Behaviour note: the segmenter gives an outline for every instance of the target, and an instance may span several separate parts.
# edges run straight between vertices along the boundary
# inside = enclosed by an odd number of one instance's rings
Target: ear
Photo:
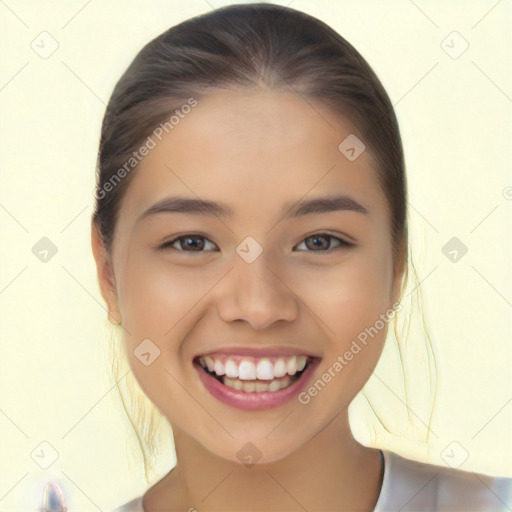
[[[94,222],[91,223],[91,243],[93,255],[96,263],[98,280],[102,296],[106,303],[108,310],[108,318],[111,323],[119,325],[121,322],[121,316],[118,303],[116,287],[110,258],[105,248],[99,231]]]

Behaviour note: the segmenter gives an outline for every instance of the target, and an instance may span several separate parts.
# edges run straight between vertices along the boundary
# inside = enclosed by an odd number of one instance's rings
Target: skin
[[[349,428],[347,406],[364,385],[378,362],[387,333],[387,325],[305,406],[295,399],[266,411],[243,411],[216,400],[203,386],[192,363],[193,357],[224,347],[290,347],[322,358],[309,384],[315,382],[349,348],[353,340],[399,300],[402,265],[393,266],[388,204],[377,182],[369,147],[352,163],[337,149],[341,141],[356,131],[349,121],[336,116],[322,105],[290,93],[262,90],[217,92],[199,99],[198,105],[143,159],[122,201],[111,254],[107,254],[93,225],[92,244],[100,287],[112,321],[120,318],[131,367],[142,389],[172,424],[178,465],[146,493],[143,503],[145,510],[256,510],[374,510],[382,478],[379,451],[356,443]],[[349,195],[368,209],[368,214],[346,211],[312,214],[282,221],[279,214],[284,203],[325,196],[335,192]],[[231,218],[179,213],[159,213],[136,221],[154,203],[173,194],[227,203],[235,212]],[[142,365],[132,351],[147,337],[162,351],[150,366]],[[264,250],[250,265],[234,251],[247,236],[253,236]],[[159,245],[184,235],[202,235],[203,252],[187,251],[186,244],[174,243],[175,249],[158,249]],[[236,453],[249,441],[262,453],[255,466],[243,466]],[[354,243],[354,247],[339,247],[336,239],[322,238],[319,247],[305,239],[320,232]]]

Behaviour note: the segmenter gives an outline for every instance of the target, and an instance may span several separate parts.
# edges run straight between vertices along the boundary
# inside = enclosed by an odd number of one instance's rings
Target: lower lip
[[[232,388],[221,383],[214,377],[208,374],[198,363],[193,363],[204,386],[214,397],[230,406],[245,410],[263,410],[273,408],[283,404],[290,400],[296,395],[305,387],[319,363],[319,359],[314,359],[307,367],[299,378],[286,388],[273,392],[269,391],[265,392],[246,392]]]

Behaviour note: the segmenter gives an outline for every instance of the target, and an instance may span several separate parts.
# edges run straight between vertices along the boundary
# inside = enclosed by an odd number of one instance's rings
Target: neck
[[[197,509],[206,512],[212,510],[234,511],[257,510],[307,510],[311,512],[318,510],[373,510],[381,488],[381,462],[378,450],[365,447],[353,439],[348,422],[348,415],[346,411],[292,454],[276,462],[248,466],[220,458],[207,450],[184,432],[177,429],[173,430],[178,464],[162,481],[159,505],[173,509],[178,503],[181,510]]]

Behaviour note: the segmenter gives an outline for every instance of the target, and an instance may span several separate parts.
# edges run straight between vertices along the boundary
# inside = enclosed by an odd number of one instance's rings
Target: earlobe
[[[111,262],[102,240],[101,235],[96,225],[92,221],[91,226],[91,246],[96,265],[98,282],[102,296],[107,306],[108,314],[108,318],[110,322],[117,325],[121,324],[121,317],[117,299],[116,286]]]
[[[392,295],[392,304],[394,304],[400,302],[401,296],[402,287],[403,275],[403,271],[397,271],[394,277]]]
[[[404,276],[407,274],[407,264],[405,251],[406,249],[403,245],[403,241],[402,241],[395,266],[395,270],[393,278],[392,291],[392,304],[399,303],[401,298],[402,292],[402,284]]]

